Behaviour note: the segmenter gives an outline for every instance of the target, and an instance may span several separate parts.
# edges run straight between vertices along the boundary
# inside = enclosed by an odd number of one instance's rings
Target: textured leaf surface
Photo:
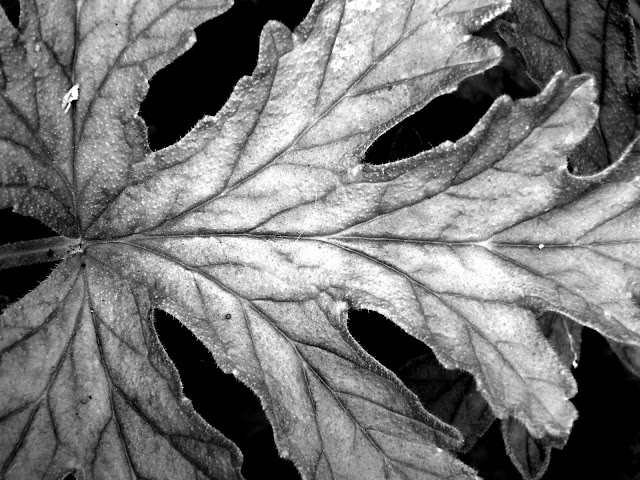
[[[63,263],[46,283],[5,313],[0,321],[0,417],[1,421],[0,478],[59,478],[72,471],[85,478],[161,478],[165,475],[183,478],[239,478],[240,458],[236,448],[197,416],[184,396],[176,373],[159,345],[149,321],[149,293],[129,291],[121,279],[107,278],[98,267],[84,271],[84,261],[75,256]],[[147,88],[147,79],[193,43],[193,27],[229,7],[229,1],[87,2],[27,0],[21,3],[21,27],[16,31],[0,8],[0,205],[37,218],[64,235],[78,237],[82,224],[109,195],[122,186],[129,168],[146,154],[146,130],[135,114]],[[76,240],[61,238],[28,242],[3,248],[0,263],[5,267],[58,259],[78,250]],[[61,101],[73,85],[79,85],[79,97],[66,112]]]
[[[473,133],[454,147],[450,145],[386,168],[352,168],[343,174],[306,176],[306,190],[294,190],[283,209],[277,195],[258,197],[262,208],[246,209],[255,225],[248,229],[237,211],[238,229],[223,225],[228,217],[208,213],[238,194],[236,190],[215,199],[208,205],[142,234],[136,233],[116,241],[88,246],[87,254],[122,268],[125,276],[161,288],[164,297],[194,309],[201,295],[201,279],[212,288],[205,296],[218,296],[216,314],[237,316],[243,310],[242,299],[303,300],[328,289],[340,291],[355,306],[378,309],[409,332],[432,345],[441,362],[473,372],[497,415],[516,413],[535,433],[566,434],[575,413],[567,400],[576,389],[569,374],[556,363],[550,347],[545,343],[529,310],[559,303],[582,315],[591,309],[583,302],[580,278],[549,279],[556,261],[541,262],[547,255],[537,245],[555,241],[546,231],[533,246],[521,236],[532,234],[524,221],[563,201],[569,191],[584,189],[591,182],[566,175],[564,150],[569,142],[580,140],[573,118],[583,118],[585,130],[595,113],[591,105],[590,83],[581,78],[570,81],[559,79],[537,101],[514,104],[505,99],[496,104]],[[270,187],[285,178],[278,163],[271,168],[264,169],[250,181]],[[596,326],[610,329],[612,335],[627,335],[634,325],[603,319]],[[123,200],[129,209],[141,204],[135,186]],[[545,146],[534,151],[526,143],[535,129],[534,141]],[[536,156],[539,165],[532,166],[527,154]],[[508,125],[512,137],[506,142],[503,133]],[[526,265],[527,259],[536,264],[537,271]],[[600,295],[594,284],[591,299]],[[535,296],[529,290],[529,285],[537,285]],[[315,189],[320,199],[308,198]],[[516,194],[520,205],[508,200]],[[203,218],[203,226],[189,226]]]
[[[501,420],[501,430],[506,451],[512,462],[525,480],[538,480],[543,476],[549,465],[553,448],[563,448],[568,438],[547,436],[539,438],[534,437],[520,421],[512,417]],[[582,327],[557,312],[546,311],[537,319],[542,332],[559,356],[563,364],[568,368],[577,367],[580,356],[581,335]]]
[[[126,2],[89,2],[26,0],[21,3],[21,28],[15,30],[0,8],[0,153],[3,159],[0,169],[0,205],[38,218],[64,235],[76,237],[112,195],[121,189],[128,180],[130,168],[143,159],[147,151],[146,127],[136,113],[148,87],[147,80],[157,71],[191,46],[195,40],[193,27],[222,12],[232,4],[229,0],[174,0]],[[63,97],[75,85],[79,85],[79,98],[73,103],[69,114],[62,105]]]
[[[497,417],[519,419],[534,438],[566,438],[574,418],[575,381],[539,328],[536,315],[553,309],[622,343],[640,345],[637,304],[633,301],[638,262],[636,212],[640,176],[633,152],[601,175],[581,178],[567,173],[566,157],[596,121],[595,88],[590,78],[556,76],[537,99],[515,102],[501,97],[466,138],[379,168],[360,163],[365,151],[378,135],[466,77],[498,62],[498,49],[470,34],[508,6],[499,0],[417,1],[319,0],[294,34],[273,21],[262,32],[257,70],[240,82],[216,118],[205,117],[181,142],[157,152],[148,152],[142,123],[135,115],[149,76],[190,44],[191,27],[225,7],[220,2],[112,3],[54,2],[45,14],[25,9],[25,25],[52,18],[46,32],[55,53],[41,71],[21,58],[31,55],[39,30],[13,30],[3,16],[2,42],[3,78],[3,175],[21,177],[29,189],[2,188],[5,204],[38,217],[74,241],[49,280],[2,315],[0,395],[1,469],[6,478],[64,474],[73,471],[99,478],[192,478],[238,478],[241,458],[234,445],[201,421],[182,395],[177,375],[154,336],[151,311],[160,307],[177,317],[209,348],[218,364],[256,392],[273,426],[278,448],[308,479],[475,478],[475,474],[446,451],[462,445],[461,433],[427,412],[412,392],[361,348],[347,332],[347,306],[375,309],[430,346],[444,366],[469,371]],[[79,95],[65,114],[60,98],[77,83]],[[78,42],[64,43],[68,25],[79,29]],[[41,144],[56,155],[25,151],[26,145]],[[49,122],[35,128],[41,107]],[[55,83],[46,88],[37,86],[40,77]]]
[[[146,291],[124,281],[108,269],[94,262],[82,265],[82,259],[76,256],[60,264],[51,276],[33,292],[3,313],[0,342],[0,380],[0,418],[3,434],[0,443],[0,477],[9,479],[60,478],[72,471],[82,478],[108,479],[121,478],[239,478],[240,455],[232,444],[211,428],[198,416],[182,393],[180,382],[173,367],[156,338],[151,322],[146,321],[150,306]]]
[[[595,76],[598,89],[599,118],[592,132],[572,154],[571,161],[578,174],[597,171],[617,161],[637,136],[637,117],[639,110],[639,77],[633,21],[629,15],[630,3],[623,0],[604,1],[594,0],[583,1],[563,0],[514,0],[510,23],[499,21],[498,31],[507,43],[521,52],[526,60],[528,73],[539,85],[543,85],[559,70],[575,73],[589,73]],[[543,440],[528,437],[519,423],[507,421],[503,426],[503,434],[509,455],[524,478],[538,478],[545,472],[549,462],[551,447],[564,445],[556,439]],[[580,352],[580,333],[575,324],[561,318],[547,323],[547,327],[555,330],[551,340],[563,357],[565,365],[577,366]],[[610,344],[623,363],[633,371],[637,372],[636,346],[610,340]],[[623,227],[633,231],[636,223],[636,202],[632,201],[618,214],[627,218],[628,226]],[[628,294],[637,305],[636,280],[631,278],[627,286]],[[632,271],[636,268],[634,260],[623,260],[622,267]],[[572,331],[563,332],[568,325]]]
[[[223,327],[208,324],[218,311],[208,305],[221,295],[220,286],[207,274],[197,286],[197,304],[130,275],[112,261],[130,247],[113,240],[132,228],[168,224],[170,216],[185,216],[219,195],[220,189],[237,190],[267,166],[295,192],[318,175],[321,185],[333,183],[357,164],[357,158],[378,134],[439,94],[454,89],[458,81],[497,62],[498,49],[468,34],[505,8],[504,2],[406,2],[390,9],[373,2],[319,1],[294,36],[278,23],[269,24],[262,35],[260,60],[252,78],[242,79],[229,102],[216,118],[203,120],[186,139],[174,147],[153,154],[147,149],[144,125],[135,114],[147,87],[147,78],[191,44],[193,26],[229,6],[223,2],[72,3],[60,1],[45,8],[39,3],[24,3],[21,30],[14,30],[2,13],[2,95],[4,204],[40,219],[68,237],[82,236],[80,240],[52,242],[69,250],[69,255],[45,284],[3,315],[3,423],[2,474],[8,478],[81,472],[91,478],[140,478],[181,477],[236,478],[240,459],[234,446],[200,421],[182,395],[178,380],[154,337],[149,314],[156,303],[179,315],[216,355],[220,363],[257,390],[274,425],[281,455],[290,455],[302,470],[317,477],[474,477],[472,472],[439,448],[459,445],[459,432],[426,413],[412,394],[394,377],[363,352],[347,334],[343,311],[335,305],[338,289],[325,299],[319,292],[259,298],[221,288],[235,307],[224,313]],[[3,267],[41,261],[47,241],[6,247]],[[235,206],[251,216],[267,215],[287,205],[284,197],[264,213],[253,204],[275,192],[272,179]],[[182,293],[193,293],[195,271],[184,259],[155,257],[149,274],[160,260],[178,269]],[[126,211],[134,191],[146,190],[146,213]],[[49,405],[87,405],[84,421]],[[65,370],[98,372],[94,382]],[[40,369],[39,360],[45,350],[52,369]],[[188,189],[184,174],[199,177]],[[63,102],[66,92],[77,92],[78,98]],[[308,332],[299,323],[308,318]]]
[[[487,402],[477,390],[471,376],[458,370],[444,369],[432,354],[426,354],[412,360],[401,369],[399,376],[405,384],[415,392],[429,412],[458,429],[465,439],[461,451],[468,452],[492,424],[495,418]],[[539,439],[532,436],[523,424],[513,418],[507,418],[502,421],[503,437],[507,452],[525,479],[540,478],[548,466],[552,447],[562,448],[567,438],[544,437]],[[546,311],[537,319],[541,331],[566,367],[577,366],[580,353],[580,335],[582,327],[556,312]],[[626,345],[626,351],[630,352],[637,347]]]
[[[585,141],[575,150],[571,158],[577,172],[592,173],[614,163],[635,137],[636,117],[639,112],[640,79],[638,70],[633,23],[628,14],[628,0],[513,0],[512,11],[515,17],[512,23],[501,22],[499,32],[509,45],[518,49],[526,60],[527,72],[538,85],[544,86],[558,70],[573,74],[588,73],[595,77],[599,91],[598,98],[600,113],[597,124]]]

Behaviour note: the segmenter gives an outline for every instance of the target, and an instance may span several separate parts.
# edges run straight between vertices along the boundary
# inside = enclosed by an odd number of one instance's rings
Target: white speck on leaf
[[[64,96],[62,100],[62,107],[65,113],[68,112],[72,102],[78,100],[79,96],[79,84],[75,84],[74,86],[69,89],[69,90]]]
[[[353,10],[358,11],[369,12],[373,12],[379,8],[380,8],[380,2],[377,0],[356,0],[349,5]]]

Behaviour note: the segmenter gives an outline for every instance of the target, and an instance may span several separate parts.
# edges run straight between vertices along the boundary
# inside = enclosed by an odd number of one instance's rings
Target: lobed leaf
[[[559,69],[575,73],[588,72],[595,77],[598,88],[599,118],[591,133],[572,154],[571,163],[578,173],[594,172],[616,162],[635,141],[639,108],[639,83],[636,46],[633,23],[629,14],[630,3],[624,0],[605,2],[596,1],[550,0],[541,1],[517,0],[514,4],[510,22],[498,22],[498,31],[507,43],[521,52],[525,59],[529,75],[541,86]],[[525,478],[535,478],[543,474],[547,467],[552,441],[546,446],[528,440],[532,452],[539,451],[541,457],[528,463],[522,454],[514,454],[508,449],[515,465]],[[565,351],[574,357],[574,367],[579,355],[580,340],[559,328],[556,339],[570,345]],[[633,358],[634,346],[610,340],[612,347],[626,365],[633,365],[625,360]],[[633,274],[627,289],[634,298]],[[629,215],[633,215],[634,207],[628,205]],[[614,201],[616,192],[612,192],[610,201]],[[505,442],[511,436],[505,433]],[[625,269],[631,265],[623,262]]]
[[[158,341],[149,318],[150,302],[146,291],[118,277],[109,268],[94,262],[87,262],[77,255],[61,263],[47,280],[34,291],[5,311],[0,318],[0,429],[0,479],[59,478],[73,472],[80,478],[102,479],[147,478],[240,478],[241,455],[235,446],[201,419],[184,396],[177,373]]]
[[[58,270],[78,269],[72,288],[86,299],[70,314],[63,299],[49,301],[61,323],[90,331],[78,342],[86,352],[81,364],[102,365],[102,393],[95,398],[103,404],[112,397],[114,417],[127,414],[118,441],[107,437],[117,453],[102,453],[101,435],[80,432],[72,417],[53,412],[38,450],[50,454],[51,463],[37,466],[53,476],[65,471],[92,471],[95,457],[107,456],[109,467],[95,468],[95,475],[112,475],[110,468],[120,468],[118,475],[156,476],[172,470],[228,479],[238,474],[238,456],[230,442],[203,426],[185,403],[173,371],[165,363],[165,381],[140,382],[141,377],[155,378],[144,358],[160,348],[157,343],[141,345],[138,328],[150,333],[149,313],[155,302],[169,310],[186,307],[172,302],[159,285],[139,283],[102,254],[125,243],[113,243],[125,224],[139,220],[118,209],[140,184],[159,199],[172,199],[175,208],[189,211],[214,193],[211,180],[225,164],[225,153],[235,155],[231,172],[243,183],[265,164],[276,164],[271,157],[295,135],[305,131],[299,146],[320,152],[327,144],[312,145],[316,138],[335,144],[330,155],[321,153],[330,171],[332,158],[351,155],[350,165],[337,165],[343,172],[357,164],[357,156],[378,134],[442,92],[453,90],[458,80],[496,62],[499,51],[484,41],[472,38],[466,28],[476,28],[504,8],[502,2],[405,2],[401,7],[382,12],[371,2],[318,2],[294,36],[274,22],[263,33],[261,57],[253,77],[242,80],[228,104],[215,119],[206,119],[179,145],[161,152],[148,153],[142,125],[134,114],[146,87],[146,78],[188,45],[189,30],[206,16],[194,14],[195,2],[109,5],[98,2],[75,5],[59,2],[50,9],[51,19],[60,16],[77,28],[74,45],[68,45],[67,28],[12,34],[7,58],[28,50],[28,43],[51,34],[57,49],[41,70],[58,87],[21,96],[13,83],[2,86],[30,107],[38,94],[49,95],[48,109],[62,129],[54,134],[74,147],[45,159],[57,172],[41,176],[53,179],[42,187],[46,193],[59,181],[71,194],[59,203],[76,214],[65,229],[54,223],[63,234],[82,236],[48,283],[28,297],[36,305],[60,280]],[[325,328],[332,348],[325,354],[305,344],[314,340],[295,330],[299,344],[292,352],[308,350],[306,360],[294,356],[282,365],[265,363],[254,385],[276,427],[281,453],[290,451],[299,468],[325,477],[331,471],[372,476],[386,472],[394,475],[473,476],[472,472],[435,445],[454,447],[460,442],[459,433],[427,414],[404,386],[357,347],[334,312]],[[59,383],[73,392],[62,396],[45,389],[32,396],[27,385],[13,382],[24,368],[9,363],[10,351],[1,356],[7,373],[0,378],[12,395],[25,401],[20,409],[36,411],[45,397],[71,404],[78,400],[67,376]],[[2,427],[10,433],[2,469],[8,474],[28,472],[34,449],[20,440],[32,425],[28,422],[18,425],[7,423]],[[281,324],[291,315],[314,314],[327,324],[327,314],[315,307],[318,297],[252,305],[262,329],[271,308]],[[317,382],[294,399],[308,403],[297,404],[277,391],[301,387],[300,381],[287,384],[278,368],[285,367],[302,370]],[[29,341],[39,327],[31,326],[14,344],[23,348],[23,365],[35,365],[40,353]],[[182,317],[216,354],[222,348],[212,327],[203,329]],[[118,423],[97,407],[89,409],[95,432]],[[337,448],[346,448],[345,438],[351,435],[362,459],[354,463]],[[144,220],[166,222],[166,213],[145,201]],[[45,222],[59,221],[61,207],[43,200],[50,210],[38,215]],[[198,182],[184,183],[177,169],[183,164],[198,175]],[[56,329],[62,343],[76,345],[75,330]],[[76,83],[79,97],[69,104],[55,104]],[[193,171],[202,147],[218,154]],[[65,351],[52,352],[51,361],[64,366],[68,360]],[[234,321],[218,338],[234,337],[238,316],[234,310]],[[6,123],[29,129],[27,120],[9,116]],[[418,52],[437,37],[441,44],[423,56]],[[25,9],[23,22],[40,20],[37,11]],[[13,309],[2,316],[7,324],[20,323]],[[21,64],[23,78],[37,77],[35,69]],[[32,138],[18,134],[3,143],[9,145]],[[58,438],[55,423],[65,424],[67,436]],[[29,304],[24,316],[37,319],[36,307]],[[288,99],[291,83],[304,87]],[[212,3],[207,14],[218,12],[224,5]],[[74,433],[75,443],[56,452]],[[352,124],[352,112],[360,112],[362,121]],[[210,303],[216,295],[212,292],[200,301]],[[73,60],[73,72],[64,71],[69,60]],[[155,426],[152,434],[140,419]],[[283,352],[276,351],[276,359],[287,360]],[[284,136],[282,128],[291,124],[291,132]],[[350,373],[355,368],[368,382]],[[162,179],[170,184],[152,189]],[[249,385],[252,379],[235,370]],[[156,408],[158,398],[167,408]],[[140,325],[127,334],[130,324]],[[202,175],[205,164],[211,175]],[[9,175],[17,169],[9,163]]]
[[[542,222],[565,214],[569,195],[577,196],[598,180],[573,177],[565,169],[567,143],[580,141],[578,127],[566,119],[584,118],[584,135],[596,113],[590,103],[591,82],[581,77],[569,81],[559,76],[537,100],[515,103],[505,98],[496,103],[474,132],[454,146],[446,145],[420,156],[385,167],[370,167],[347,173],[332,185],[321,175],[315,185],[327,190],[318,201],[309,202],[304,191],[294,190],[285,209],[276,195],[258,197],[264,208],[245,211],[258,218],[251,229],[238,217],[239,229],[223,231],[205,211],[189,212],[174,226],[88,246],[86,253],[120,269],[124,276],[155,287],[178,318],[185,317],[174,305],[200,318],[244,317],[245,300],[303,301],[315,298],[320,292],[333,291],[358,307],[379,310],[414,336],[430,345],[443,364],[472,372],[497,416],[518,416],[535,435],[566,436],[576,413],[567,399],[575,393],[575,383],[541,335],[531,310],[558,309],[616,337],[634,340],[637,327],[620,312],[597,303],[601,297],[609,301],[613,292],[585,281],[581,271],[562,277],[554,275],[558,254],[568,257],[563,263],[582,262],[590,255],[577,247],[564,252],[538,245],[563,243],[552,235],[576,235],[573,231],[541,230]],[[276,174],[265,168],[250,180],[271,186],[273,177],[287,179],[276,163]],[[205,216],[206,220],[200,227],[185,227]],[[201,297],[217,299],[203,308]],[[503,132],[508,124],[511,137],[505,140]],[[230,221],[217,215],[217,223]],[[627,281],[623,271],[618,281]]]
[[[214,118],[206,117],[177,145],[149,153],[142,121],[135,115],[150,76],[191,44],[192,27],[226,8],[226,2],[197,0],[125,3],[59,1],[48,4],[25,1],[21,28],[15,31],[1,15],[2,107],[2,202],[43,220],[65,236],[53,244],[72,247],[45,283],[0,316],[0,477],[19,478],[81,472],[89,478],[240,478],[240,454],[231,442],[202,422],[182,394],[178,377],[153,332],[152,309],[161,308],[176,316],[207,346],[220,366],[250,387],[259,396],[272,424],[279,452],[309,478],[475,478],[475,473],[444,450],[462,446],[461,433],[424,410],[416,396],[357,344],[347,331],[346,306],[375,309],[431,347],[444,366],[469,372],[497,417],[526,426],[507,430],[510,446],[566,439],[576,414],[569,400],[577,389],[565,362],[567,345],[576,361],[575,333],[548,335],[560,353],[545,339],[537,317],[546,310],[556,311],[623,344],[640,345],[637,300],[637,206],[640,187],[636,149],[627,149],[623,159],[596,176],[578,177],[567,172],[567,157],[597,120],[594,82],[585,76],[556,75],[538,98],[515,102],[501,97],[467,137],[382,167],[361,164],[364,152],[380,134],[442,93],[452,91],[460,80],[498,62],[499,49],[471,34],[509,5],[503,0],[405,0],[391,4],[373,0],[319,0],[293,34],[276,22],[268,23],[261,37],[259,62],[252,76],[241,79],[226,105]],[[24,246],[5,247],[6,264],[41,260],[40,242],[29,253],[12,255]],[[61,106],[61,97],[77,83],[79,98]]]
[[[0,124],[2,133],[0,138],[1,170],[0,207],[12,206],[14,211],[38,218],[62,234],[71,237],[77,237],[110,199],[126,185],[134,164],[143,160],[148,151],[145,124],[136,114],[148,87],[148,78],[195,43],[194,27],[230,7],[230,0],[174,0],[127,2],[88,2],[25,0],[21,3],[20,27],[14,30],[4,11],[0,11]],[[64,97],[74,86],[78,86],[78,98],[66,108]]]

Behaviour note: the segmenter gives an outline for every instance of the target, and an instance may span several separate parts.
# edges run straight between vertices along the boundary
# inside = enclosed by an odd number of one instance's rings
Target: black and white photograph
[[[640,480],[640,0],[0,0],[0,480]]]

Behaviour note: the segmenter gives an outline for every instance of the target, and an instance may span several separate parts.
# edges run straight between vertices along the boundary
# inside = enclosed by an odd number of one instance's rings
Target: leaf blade
[[[323,478],[335,471],[351,477],[474,475],[437,446],[456,447],[460,440],[457,431],[425,413],[414,396],[359,348],[345,330],[344,302],[382,312],[415,337],[430,345],[444,365],[470,370],[499,418],[518,417],[530,431],[527,438],[566,437],[576,413],[568,400],[575,392],[575,381],[539,330],[535,316],[543,309],[555,309],[618,340],[640,343],[634,307],[624,296],[635,268],[620,261],[623,254],[635,259],[636,247],[620,247],[622,240],[635,243],[635,230],[624,230],[634,213],[638,188],[631,154],[601,175],[582,179],[566,173],[566,156],[595,121],[594,88],[586,78],[555,77],[540,98],[514,103],[502,98],[465,140],[378,168],[359,164],[365,148],[383,131],[462,79],[498,61],[498,51],[468,34],[506,7],[503,1],[406,2],[392,7],[373,1],[318,0],[307,19],[293,34],[274,22],[263,31],[260,61],[253,76],[242,80],[220,115],[204,119],[181,143],[149,155],[143,126],[134,114],[148,75],[190,42],[177,34],[190,31],[201,17],[190,13],[168,27],[172,33],[160,47],[160,63],[149,57],[148,43],[137,53],[132,42],[133,72],[121,72],[129,38],[110,24],[98,3],[81,4],[81,27],[95,24],[80,52],[80,98],[71,105],[79,153],[74,159],[73,200],[85,231],[81,252],[65,261],[78,270],[73,327],[85,337],[85,368],[101,357],[113,396],[112,410],[127,419],[118,431],[132,461],[127,468],[156,476],[158,466],[144,460],[155,446],[172,459],[175,476],[190,467],[232,477],[239,474],[239,454],[227,440],[203,426],[184,400],[173,369],[144,359],[145,353],[158,351],[148,313],[156,304],[181,319],[208,346],[220,364],[258,392],[274,426],[281,454],[291,455],[301,471]],[[608,304],[597,261],[580,249],[613,238],[619,245],[604,252],[620,264],[614,274],[619,290]],[[138,34],[159,11],[121,5],[114,7]],[[104,41],[111,31],[117,37],[105,58],[92,57],[91,46]],[[555,227],[569,212],[588,213],[562,233]],[[173,415],[155,407],[153,395],[165,395],[176,406]],[[616,206],[616,214],[596,212],[598,201]],[[165,378],[160,387],[141,380],[147,373]],[[556,270],[559,259],[573,264],[571,274]],[[121,82],[111,83],[106,71],[113,64]],[[137,349],[126,345],[133,333],[124,331],[133,324]],[[310,339],[319,332],[326,342],[321,348]],[[74,430],[74,417],[65,416],[65,425]],[[187,441],[180,435],[185,429],[194,437]],[[586,260],[594,271],[578,269]],[[126,465],[124,453],[114,464]],[[219,4],[209,2],[208,15]]]
[[[127,189],[89,234],[94,235],[122,236],[143,231],[181,231],[205,222],[218,231],[239,230],[239,219],[246,219],[245,228],[255,227],[255,216],[266,218],[273,209],[259,199],[248,204],[246,197],[257,181],[264,183],[262,198],[285,187],[269,177],[269,172],[280,167],[294,183],[285,188],[302,188],[306,184],[313,185],[315,192],[309,192],[308,202],[327,193],[335,181],[317,182],[318,175],[341,177],[357,166],[364,151],[379,134],[438,95],[454,90],[458,81],[498,62],[499,51],[484,40],[472,37],[466,29],[434,14],[444,3],[404,1],[394,6],[373,2],[370,11],[363,2],[320,1],[303,25],[304,37],[296,32],[292,35],[281,25],[268,23],[262,35],[259,62],[252,77],[241,80],[228,103],[215,118],[205,118],[182,143],[159,153],[141,168],[139,183]],[[140,215],[136,205],[141,202],[154,203],[153,215]],[[505,1],[485,2],[488,10],[498,13],[506,7]],[[457,15],[473,12],[474,2],[463,3]],[[419,45],[437,42],[442,46],[425,51]],[[219,135],[205,135],[206,129],[221,130]],[[315,170],[315,179],[304,169],[308,166]],[[179,186],[188,181],[192,188],[186,191]],[[267,181],[272,183],[271,192],[265,191]],[[423,64],[412,61],[416,57],[424,58]]]
[[[148,80],[161,68],[191,47],[195,41],[194,28],[202,22],[220,14],[231,6],[230,0],[164,0],[160,2],[110,3],[82,2],[77,12],[78,35],[80,39],[75,55],[74,67],[78,77],[73,80],[81,89],[74,116],[77,128],[73,135],[76,149],[72,158],[74,186],[78,192],[81,206],[83,228],[87,228],[112,200],[128,184],[132,165],[143,160],[149,153],[144,122],[137,116],[137,109],[148,88]]]
[[[62,50],[70,48],[70,44],[57,36],[59,26],[68,27],[72,33],[74,27],[62,24],[66,19],[62,19],[52,28],[42,29],[43,24],[52,27],[47,15],[41,19],[29,16],[39,9],[35,1],[23,2],[25,11],[20,31],[14,28],[3,11],[0,15],[0,124],[2,128],[0,139],[0,153],[4,161],[0,165],[0,208],[13,207],[14,211],[38,218],[60,233],[72,237],[78,234],[75,207],[75,193],[71,187],[69,164],[64,160],[72,153],[71,138],[72,125],[69,116],[64,116],[59,106],[69,81],[69,65],[67,59],[60,58],[50,45],[57,39]],[[58,14],[61,6],[56,4],[51,10]]]
[[[76,256],[62,263],[48,279],[33,292],[3,313],[0,358],[2,393],[0,423],[3,435],[1,472],[8,478],[29,478],[48,475],[56,478],[74,472],[84,472],[92,478],[155,478],[170,472],[184,478],[240,478],[240,455],[233,444],[202,421],[182,394],[180,383],[175,370],[149,327],[141,322],[135,323],[131,313],[144,314],[149,305],[142,292],[135,292],[94,263],[82,267],[80,257]],[[104,297],[104,290],[114,293],[120,304]],[[54,288],[65,285],[67,291]]]
[[[165,277],[179,279],[189,285],[195,272],[244,298],[308,299],[329,288],[338,288],[354,306],[377,309],[414,336],[430,345],[445,365],[473,372],[497,417],[518,416],[536,436],[566,437],[576,413],[568,399],[575,394],[575,382],[539,332],[527,290],[529,285],[543,284],[542,293],[550,304],[557,300],[552,290],[544,286],[547,280],[514,269],[501,255],[505,247],[491,237],[488,244],[474,232],[454,242],[427,223],[435,217],[429,203],[434,202],[445,217],[450,213],[439,205],[440,198],[410,191],[409,199],[417,197],[420,204],[396,196],[387,213],[377,216],[379,210],[368,211],[367,203],[380,202],[375,190],[390,191],[378,172],[372,175],[378,182],[347,183],[344,188],[370,188],[374,193],[341,196],[364,204],[366,214],[383,220],[379,226],[367,221],[349,230],[343,226],[361,213],[353,208],[347,210],[349,217],[341,218],[330,208],[313,216],[286,210],[282,220],[278,219],[252,233],[153,235],[135,235],[111,245],[103,244],[95,249],[127,273],[148,284],[166,285]],[[471,143],[481,137],[489,146],[487,130],[500,128],[500,122],[490,122],[490,118],[519,118],[527,111],[532,117],[520,122],[540,122],[541,127],[531,124],[530,132],[521,124],[514,132],[522,137],[547,135],[544,163],[530,166],[513,152],[503,161],[502,152],[518,142],[492,150],[494,156],[470,164],[460,154],[457,169],[447,171],[447,176],[474,180],[495,161],[531,180],[535,187],[527,190],[534,213],[538,214],[568,194],[556,188],[569,174],[562,168],[571,142],[577,142],[586,131],[596,112],[589,101],[591,84],[584,78],[569,80],[558,77],[541,98],[512,105],[504,100],[492,109],[481,126],[465,140]],[[415,174],[429,176],[454,156],[448,146],[429,155],[442,155],[441,164],[420,162],[421,158],[399,164],[399,171],[387,174],[392,187],[411,180]],[[330,218],[339,231],[326,236],[297,234],[308,223]],[[424,227],[405,215],[388,224],[395,211],[403,213],[404,203],[413,208]],[[117,249],[125,245],[139,251],[136,263]],[[565,119],[576,116],[585,120],[581,127],[570,126]],[[476,222],[483,228],[499,229],[478,216]],[[517,184],[505,182],[494,188],[521,189]],[[538,109],[551,109],[551,116],[530,113]],[[486,279],[494,277],[491,287],[484,286]],[[413,238],[402,238],[408,227]],[[437,183],[439,189],[446,189],[450,183]],[[521,292],[514,291],[513,285],[521,285]],[[168,271],[165,261],[175,264]],[[532,215],[525,210],[519,216]],[[383,279],[372,283],[370,278]]]

